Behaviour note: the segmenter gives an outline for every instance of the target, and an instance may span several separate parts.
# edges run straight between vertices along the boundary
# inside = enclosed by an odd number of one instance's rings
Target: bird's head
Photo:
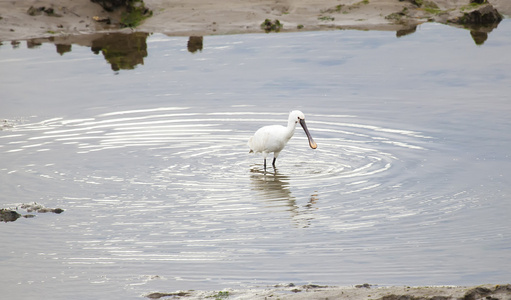
[[[317,149],[317,145],[314,141],[309,132],[305,122],[305,117],[303,113],[300,111],[296,110],[291,112],[289,118],[289,122],[293,121],[296,123],[300,123],[301,126],[305,132],[308,138],[310,147],[313,149]]]
[[[289,120],[293,120],[296,123],[300,122],[300,120],[304,120],[305,118],[304,114],[300,111],[296,110],[290,113]]]

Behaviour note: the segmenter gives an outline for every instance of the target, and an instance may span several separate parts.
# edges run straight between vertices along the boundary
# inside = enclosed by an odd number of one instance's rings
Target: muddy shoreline
[[[338,287],[322,286],[310,284],[301,286],[296,286],[292,284],[286,285],[279,285],[264,289],[249,289],[241,290],[227,289],[220,291],[178,291],[169,293],[159,292],[155,292],[144,295],[147,299],[252,299],[282,299],[301,300],[338,299],[361,300],[371,299],[380,300],[452,300],[456,299],[467,300],[485,299],[492,300],[507,300],[511,299],[511,284],[497,285],[485,285],[468,287],[452,286],[434,286],[412,287],[407,286],[399,287],[380,287],[371,285],[367,283],[350,287]]]
[[[483,6],[492,6],[502,17],[511,16],[511,2],[506,0],[492,0],[489,4],[477,5],[469,4],[469,0],[436,0],[432,1],[396,0],[363,1],[343,0],[338,1],[324,0],[316,1],[312,4],[303,0],[288,1],[274,0],[236,1],[231,0],[213,4],[204,0],[179,1],[148,0],[144,1],[147,8],[151,10],[151,16],[144,20],[135,28],[119,28],[120,11],[108,12],[99,5],[88,0],[79,0],[71,2],[63,0],[27,0],[23,1],[0,1],[0,41],[9,41],[45,38],[79,41],[81,37],[112,32],[134,32],[161,33],[174,36],[201,36],[266,32],[262,25],[266,20],[277,21],[282,25],[277,31],[284,32],[346,29],[396,31],[397,35],[413,32],[417,25],[427,22],[436,22],[487,33],[497,26],[498,22],[489,22],[478,20],[476,25],[460,22],[464,15],[475,8],[479,9]]]

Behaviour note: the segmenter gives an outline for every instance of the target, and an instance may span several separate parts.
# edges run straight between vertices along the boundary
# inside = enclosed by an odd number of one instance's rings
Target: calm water
[[[33,202],[65,210],[63,214],[36,213],[36,217],[0,224],[0,286],[6,299],[114,299],[137,299],[151,292],[261,286],[284,283],[412,285],[506,283],[511,277],[511,208],[511,23],[507,19],[494,30],[482,47],[475,45],[468,31],[434,24],[421,25],[414,34],[397,39],[392,32],[339,31],[284,34],[238,35],[205,37],[203,51],[187,52],[187,38],[152,35],[147,38],[147,50],[128,71],[121,62],[113,68],[101,53],[96,55],[87,47],[72,45],[72,51],[59,56],[53,44],[45,43],[31,50],[23,43],[16,49],[5,43],[0,48],[0,117],[3,123],[0,133],[0,209]],[[277,172],[262,173],[262,158],[248,153],[247,140],[260,125],[285,124],[289,110],[301,109],[319,149],[311,150],[300,127],[277,161]]]

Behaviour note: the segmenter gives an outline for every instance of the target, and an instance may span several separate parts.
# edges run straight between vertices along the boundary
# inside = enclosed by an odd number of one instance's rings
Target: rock
[[[480,5],[470,5],[468,9],[462,9],[462,15],[453,18],[448,20],[450,22],[459,24],[478,25],[488,25],[498,23],[504,18],[502,16],[491,4],[487,3]]]
[[[486,297],[487,295],[491,294],[491,290],[485,287],[477,287],[471,290],[466,293],[463,299],[466,300],[473,300]]]
[[[145,297],[152,299],[158,299],[164,297],[185,297],[190,295],[190,293],[188,292],[184,292],[166,293],[160,293],[157,292],[146,295]]]
[[[118,8],[123,7],[127,7],[131,4],[132,0],[91,0],[91,2],[99,4],[102,8],[109,12],[112,12]]]
[[[63,212],[64,212],[64,210],[60,208],[56,208],[51,211],[54,213],[59,214]]]
[[[496,299],[508,299],[509,295],[511,292],[511,284],[505,285],[497,285],[494,287],[487,287],[479,286],[481,287],[476,287],[466,292],[466,293],[462,300],[468,300],[489,299],[487,300]]]
[[[277,19],[273,21],[272,21],[269,19],[265,19],[265,21],[259,26],[267,33],[268,33],[272,31],[277,32],[281,31],[280,30],[283,26],[283,24]]]
[[[34,202],[35,203],[29,203],[21,204],[19,207],[28,211],[26,212],[48,213],[49,212],[59,214],[63,212],[64,212],[64,210],[60,208],[48,208]]]
[[[15,221],[21,217],[28,218],[32,218],[36,216],[32,214],[21,215],[16,211],[18,208],[25,209],[29,212],[45,213],[49,212],[57,214],[64,212],[64,210],[60,208],[47,208],[39,204],[35,203],[28,204],[21,204],[16,210],[8,209],[0,209],[0,222],[11,222]]]
[[[31,7],[27,10],[27,14],[28,14],[31,16],[37,16],[43,14],[43,13],[47,15],[47,16],[60,17],[61,17],[61,15],[56,13],[54,9],[55,8],[47,8],[43,6],[39,7],[29,6]]]
[[[91,0],[91,2],[96,3],[103,7],[107,12],[121,11],[122,13],[119,23],[122,27],[136,27],[145,19],[152,16],[152,11],[145,7],[143,0]]]
[[[34,8],[36,7],[30,6],[28,10],[27,9],[27,14],[29,14],[31,16],[41,15],[43,13],[44,9],[44,7]]]

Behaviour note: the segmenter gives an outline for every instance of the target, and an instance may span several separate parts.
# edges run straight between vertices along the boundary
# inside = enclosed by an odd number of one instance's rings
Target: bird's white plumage
[[[297,123],[300,123],[309,139],[309,144],[311,148],[315,149],[317,146],[310,135],[305,124],[305,115],[300,111],[295,110],[290,113],[287,126],[275,125],[265,126],[257,130],[253,136],[249,138],[248,145],[252,151],[249,152],[262,153],[266,163],[266,159],[269,153],[274,153],[274,163],[275,160],[291,138],[293,136]]]

